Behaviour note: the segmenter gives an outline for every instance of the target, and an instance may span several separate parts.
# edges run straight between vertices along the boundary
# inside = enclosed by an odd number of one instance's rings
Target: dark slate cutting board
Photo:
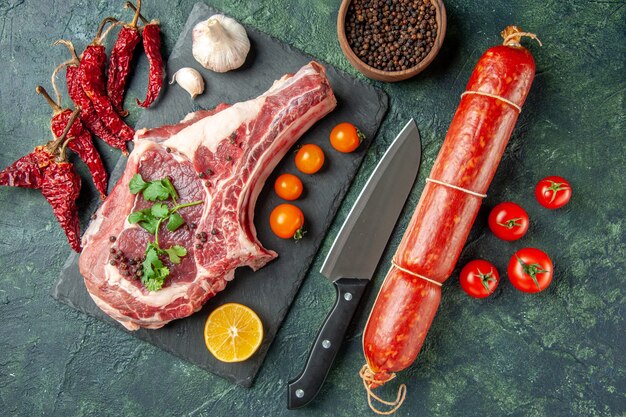
[[[187,318],[175,321],[158,330],[139,330],[131,334],[202,368],[242,386],[250,386],[302,282],[334,216],[364,156],[370,141],[375,135],[387,109],[387,97],[382,91],[337,71],[326,64],[327,73],[338,101],[337,108],[308,131],[297,143],[316,143],[324,149],[327,158],[323,171],[311,176],[297,173],[293,160],[293,151],[288,152],[269,179],[259,197],[255,212],[255,223],[260,241],[267,247],[279,252],[279,258],[254,274],[249,268],[238,268],[234,279],[224,291],[209,301],[201,311]],[[241,69],[223,74],[214,73],[203,69],[193,58],[191,52],[191,30],[195,24],[219,12],[201,3],[196,3],[167,63],[167,73],[169,77],[179,68],[188,66],[200,70],[206,82],[205,93],[192,102],[186,92],[178,86],[165,85],[159,102],[141,115],[136,127],[151,127],[177,122],[190,112],[203,108],[211,108],[222,102],[232,103],[256,97],[268,89],[276,79],[289,72],[295,72],[313,58],[251,28],[247,28],[252,47],[247,61]],[[237,302],[247,305],[258,313],[264,324],[265,336],[259,351],[250,359],[241,363],[225,364],[216,360],[205,348],[203,338],[204,323],[209,312],[225,302]],[[275,237],[269,228],[268,220],[271,210],[282,202],[273,191],[273,184],[277,175],[286,172],[296,173],[304,182],[305,194],[296,203],[305,213],[307,232],[304,239],[297,243]],[[68,259],[52,293],[53,297],[85,313],[123,328],[107,316],[93,303],[86,290],[77,265],[78,255],[74,254]],[[332,149],[328,140],[328,135],[333,126],[344,121],[352,121],[367,135],[367,141],[353,154],[341,154]],[[121,158],[111,174],[111,185],[118,180],[126,164],[126,158]]]

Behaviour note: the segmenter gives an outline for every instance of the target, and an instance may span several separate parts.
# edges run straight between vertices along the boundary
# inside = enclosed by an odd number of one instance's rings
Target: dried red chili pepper
[[[133,129],[126,124],[115,111],[110,100],[106,94],[104,79],[104,70],[106,63],[106,52],[103,45],[97,45],[91,44],[83,52],[78,74],[83,90],[93,105],[100,119],[111,132],[126,141],[132,140],[134,133]]]
[[[91,134],[85,127],[79,118],[77,119],[71,127],[67,136],[72,139],[68,143],[68,147],[77,154],[80,158],[87,166],[92,176],[94,183],[102,199],[106,198],[107,186],[107,173],[101,158],[93,143]],[[53,115],[51,121],[51,129],[54,135],[61,136],[68,122],[72,112],[69,108],[63,109],[50,97],[45,89],[41,86],[37,86],[36,91],[44,97],[53,110]]]
[[[79,195],[81,184],[80,178],[75,171],[73,165],[69,162],[64,161],[52,163],[47,169],[42,183],[41,192],[51,206],[57,219],[64,231],[72,249],[77,252],[81,252],[80,233],[80,228],[78,214],[78,210],[75,202]]]
[[[140,14],[141,5],[141,1],[137,0],[138,7],[135,7],[130,1],[126,1],[124,8],[131,8],[135,13],[134,21],[138,16],[145,24],[142,34],[144,50],[149,61],[150,66],[149,73],[149,79],[146,98],[143,103],[137,99],[138,105],[146,108],[150,106],[158,96],[162,87],[164,74],[163,61],[161,54],[161,42],[159,22],[156,20],[149,22]]]
[[[123,109],[123,103],[126,84],[130,71],[130,64],[133,57],[133,53],[141,38],[137,26],[137,22],[140,14],[141,4],[141,0],[138,0],[138,6],[135,10],[135,14],[131,22],[120,30],[109,59],[107,85],[107,92],[113,106],[117,113],[124,117],[129,113]]]
[[[116,21],[114,18],[106,18],[101,24],[95,39],[87,47],[83,53],[80,61],[78,74],[83,90],[93,105],[99,117],[111,133],[115,134],[121,139],[125,141],[133,140],[134,130],[124,122],[115,110],[106,92],[105,77],[105,70],[107,57],[105,48],[102,42],[111,27],[102,35],[102,29],[107,22]]]
[[[144,26],[142,34],[144,50],[149,61],[150,66],[149,73],[149,79],[146,98],[142,103],[137,98],[137,104],[142,107],[146,108],[150,106],[158,96],[162,86],[164,74],[163,61],[160,50],[161,46],[161,42],[159,22],[154,20]]]
[[[80,177],[76,173],[72,164],[67,161],[65,149],[70,139],[66,139],[69,132],[79,114],[79,110],[75,110],[71,115],[61,136],[43,146],[37,146],[33,152],[20,159],[0,173],[0,185],[5,185],[40,189],[43,195],[51,206],[56,217],[64,231],[71,246],[75,251],[80,252],[81,248],[80,239],[80,228],[77,208],[75,202],[79,195],[81,183]]]
[[[66,46],[70,51],[72,58],[58,66],[54,71],[52,75],[52,82],[58,103],[60,100],[60,94],[56,85],[56,75],[61,69],[66,68],[66,81],[68,94],[76,106],[81,108],[80,117],[85,126],[94,134],[113,147],[121,149],[124,155],[129,155],[126,146],[126,141],[111,133],[99,117],[89,98],[86,95],[82,87],[79,76],[79,65],[80,61],[76,55],[73,44],[69,41],[64,40],[60,40],[54,43]]]
[[[41,185],[41,192],[51,206],[54,214],[64,231],[71,247],[77,252],[81,252],[80,233],[80,227],[76,200],[79,196],[81,185],[81,179],[75,171],[73,164],[67,161],[66,152],[66,147],[71,140],[68,135],[78,116],[79,109],[72,112],[61,135],[43,147],[52,157],[51,163],[46,167]]]
[[[37,189],[40,189],[43,180],[45,167],[50,165],[51,155],[43,150],[36,148],[34,151],[22,157],[0,172],[0,186],[6,186]]]

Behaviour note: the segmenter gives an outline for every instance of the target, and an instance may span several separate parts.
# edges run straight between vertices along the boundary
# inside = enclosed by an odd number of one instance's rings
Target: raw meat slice
[[[301,135],[317,121],[335,108],[336,101],[322,66],[313,62],[301,68],[295,75],[287,75],[276,82],[266,93],[255,99],[230,106],[222,105],[211,111],[194,113],[179,124],[138,133],[124,173],[85,232],[79,266],[89,293],[100,308],[130,330],[161,327],[172,320],[188,316],[199,310],[207,300],[225,287],[237,267],[248,266],[255,270],[262,267],[277,256],[275,252],[265,249],[258,240],[253,222],[254,208],[259,193],[266,179],[278,162]],[[159,246],[183,245],[188,252],[179,265],[167,265],[171,272],[162,289],[155,292],[148,292],[138,279],[126,276],[120,264],[126,257],[129,265],[142,261],[147,243],[153,238],[146,231],[126,220],[130,213],[151,206],[142,197],[130,194],[128,183],[137,172],[147,181],[169,177],[179,194],[178,204],[201,200],[203,204],[179,210],[187,224],[172,233],[161,227],[159,234]],[[198,242],[196,234],[206,233],[207,243]],[[111,263],[121,253],[123,258]]]

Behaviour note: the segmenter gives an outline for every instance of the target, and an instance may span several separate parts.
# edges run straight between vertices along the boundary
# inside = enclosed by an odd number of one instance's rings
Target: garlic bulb
[[[243,64],[250,49],[250,43],[245,28],[235,20],[229,17],[219,14],[210,17],[208,20],[198,23],[193,29],[192,34],[192,52],[195,59],[205,68],[218,72],[226,72],[233,69],[239,68]]]
[[[201,75],[196,69],[185,67],[180,69],[173,75],[172,79],[169,84],[177,83],[185,90],[190,94],[192,99],[199,95],[203,93],[205,84],[203,79]]]

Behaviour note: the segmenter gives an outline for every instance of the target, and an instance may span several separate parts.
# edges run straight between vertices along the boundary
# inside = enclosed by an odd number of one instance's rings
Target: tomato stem
[[[488,293],[491,294],[493,293],[488,284],[491,282],[497,281],[495,277],[493,275],[493,271],[489,271],[489,272],[485,274],[480,271],[480,269],[477,269],[478,273],[478,278],[480,279],[482,284]]]
[[[304,226],[303,226],[296,230],[296,231],[293,236],[294,240],[298,241],[301,240],[306,232],[306,230],[304,230]]]
[[[546,273],[550,271],[544,269],[539,263],[527,264],[516,254],[515,256],[522,267],[523,273],[529,275],[539,290],[541,290],[540,286],[537,279],[537,274],[542,273]]]
[[[357,128],[356,131],[359,143],[359,144],[363,142],[366,138],[365,134],[363,133]]]
[[[551,203],[554,202],[558,192],[561,191],[566,190],[567,188],[565,183],[558,183],[554,181],[550,180],[547,180],[550,182],[550,186],[548,190],[552,192],[552,196],[549,202]]]
[[[498,222],[497,224],[504,227],[508,229],[512,229],[514,227],[520,227],[523,225],[522,224],[518,222],[522,220],[522,218],[513,218],[515,219],[511,219],[507,220],[503,223]]]

